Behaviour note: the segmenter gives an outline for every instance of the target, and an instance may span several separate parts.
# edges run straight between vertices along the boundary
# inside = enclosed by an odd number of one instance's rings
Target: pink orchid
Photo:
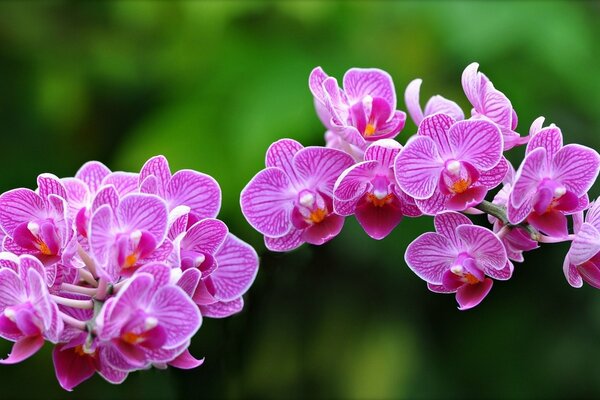
[[[168,217],[166,204],[162,199],[153,195],[132,193],[124,196],[114,210],[110,205],[102,205],[91,217],[89,241],[92,254],[103,277],[111,282],[116,282],[121,275],[130,275],[142,262],[157,261],[164,261],[172,251],[172,244],[166,237]]]
[[[243,214],[251,225],[264,235],[267,248],[274,251],[288,251],[298,247],[305,242],[318,245],[323,244],[338,234],[342,229],[344,218],[334,213],[332,195],[334,183],[340,174],[354,163],[352,157],[338,150],[320,147],[304,147],[299,143],[290,139],[282,139],[269,146],[266,157],[266,169],[262,170],[246,185],[241,194],[241,206]]]
[[[422,279],[426,281],[431,291],[442,293],[456,293],[456,299],[459,305],[459,309],[464,310],[474,307],[479,304],[491,289],[493,282],[491,278],[501,280],[509,279],[512,274],[512,264],[508,263],[504,247],[498,238],[487,229],[473,225],[469,219],[460,213],[449,211],[435,215],[434,222],[436,232],[424,233],[412,242],[408,247],[405,254],[405,260],[409,267]]]
[[[393,161],[403,146],[391,139],[381,139],[368,147],[365,153],[365,161],[354,165],[343,172],[338,179],[334,188],[334,209],[337,214],[344,216],[355,215],[358,221],[368,235],[375,239],[381,239],[387,236],[398,224],[404,215],[414,217],[422,215],[420,211],[415,205],[414,201],[397,187],[394,176]]]
[[[508,204],[508,218],[511,224],[517,224],[526,221],[537,229],[548,235],[555,237],[564,237],[568,235],[566,215],[575,213],[586,208],[588,203],[587,193],[597,177],[600,169],[600,157],[596,151],[587,147],[575,144],[563,146],[561,130],[557,127],[552,125],[536,132],[528,144],[525,158],[517,172],[514,185],[510,194]]]
[[[97,318],[98,339],[106,345],[102,354],[101,362],[106,363],[117,370],[128,371],[143,368],[151,363],[170,362],[188,347],[190,339],[199,328],[201,323],[201,317],[197,307],[181,288],[169,283],[170,277],[170,267],[160,263],[150,263],[140,268],[115,296],[107,300]]]
[[[405,124],[406,114],[396,109],[396,96],[393,82],[388,73],[378,69],[369,69],[353,68],[347,71],[343,78],[343,90],[339,87],[336,79],[327,75],[321,68],[317,67],[311,73],[309,79],[309,87],[314,97],[318,114],[327,128],[334,134],[339,136],[343,141],[364,151],[370,142],[385,138],[393,138],[401,131]]]
[[[397,156],[394,165],[396,178],[401,190],[415,199],[416,204],[423,213],[433,215],[445,209],[461,211],[479,204],[484,198],[488,190],[498,185],[503,179],[508,167],[502,155],[502,137],[499,130],[493,123],[483,120],[469,120],[456,122],[452,117],[444,114],[435,114],[424,118],[419,127],[417,135],[410,140]]]
[[[12,364],[20,362],[35,354],[43,346],[45,339],[55,343],[59,340],[63,327],[63,322],[59,315],[58,307],[52,300],[48,291],[44,268],[38,260],[30,256],[24,256],[18,259],[18,264],[2,262],[3,266],[0,270],[0,336],[15,343],[8,358],[0,360],[1,364]]]

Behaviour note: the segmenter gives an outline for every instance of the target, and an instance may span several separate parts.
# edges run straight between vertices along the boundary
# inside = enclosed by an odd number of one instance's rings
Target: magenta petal
[[[496,280],[507,280],[511,278],[514,270],[514,266],[512,262],[508,260],[505,266],[505,267],[499,270],[491,269],[486,270],[486,274],[490,277]]]
[[[434,115],[426,116],[422,121],[418,128],[418,135],[430,137],[435,143],[440,156],[445,159],[452,157],[453,153],[448,135],[450,128],[456,121],[451,116],[443,114],[436,114]]]
[[[592,225],[586,222],[584,223],[576,234],[568,253],[568,257],[573,264],[578,265],[585,263],[597,254],[600,250],[600,232]]]
[[[597,178],[600,168],[600,157],[596,151],[587,147],[575,144],[569,144],[560,149],[556,154],[553,160],[553,178],[564,185],[568,191],[573,192],[578,198],[586,193],[591,187]]]
[[[422,79],[415,79],[410,82],[405,91],[405,101],[409,115],[417,127],[418,127],[423,119],[424,115],[420,105],[420,87],[422,83]]]
[[[533,200],[531,197],[525,200],[525,201],[520,207],[515,207],[511,204],[513,203],[511,199],[513,196],[512,192],[507,202],[507,216],[510,223],[515,225],[520,223],[526,219],[528,215],[532,212],[533,208]]]
[[[8,357],[4,359],[0,359],[0,364],[15,364],[20,362],[30,357],[34,354],[41,349],[45,341],[41,335],[37,335],[33,336],[26,336],[22,338],[15,342],[11,351]]]
[[[519,168],[517,172],[515,183],[513,187],[510,199],[513,206],[519,208],[526,200],[531,199],[539,184],[546,174],[547,170],[547,160],[545,148],[536,148],[526,155],[524,160]]]
[[[246,186],[241,193],[241,207],[244,215],[252,227],[261,233],[268,236],[277,237],[285,235],[291,229],[291,222],[290,215],[293,207],[296,194],[292,188],[290,180],[283,170],[276,168],[268,168],[259,172]]]
[[[71,391],[78,385],[93,376],[95,372],[95,365],[92,357],[87,355],[79,355],[74,348],[64,348],[64,345],[57,345],[53,350],[52,355],[56,376],[62,388],[66,390]]]
[[[550,236],[560,238],[566,237],[568,235],[567,218],[562,212],[552,210],[541,214],[533,212],[527,217],[527,221],[535,228]]]
[[[218,302],[206,305],[201,305],[200,308],[203,316],[211,318],[225,318],[230,316],[239,312],[243,309],[244,302],[242,297],[228,302]]]
[[[475,62],[468,65],[463,72],[461,82],[462,80],[462,86],[466,96],[470,102],[476,110],[481,110],[482,106],[481,97],[482,87],[481,76],[483,75],[478,72],[479,64]]]
[[[459,288],[465,284],[460,277],[453,273],[449,270],[444,272],[442,279],[442,285],[444,289],[444,293],[449,293],[456,292],[458,288]]]
[[[391,202],[382,206],[375,206],[372,202],[364,201],[359,202],[355,212],[358,221],[368,235],[374,239],[379,240],[384,238],[401,222],[403,215],[401,204],[395,196]]]
[[[45,204],[41,197],[33,191],[28,189],[15,189],[3,193],[0,197],[0,227],[10,236],[18,225],[27,222],[44,218],[46,213],[45,208]]]
[[[119,195],[115,187],[111,185],[100,187],[96,194],[92,203],[92,212],[94,212],[101,206],[106,204],[110,206],[114,211],[119,203]]]
[[[450,127],[448,134],[450,145],[453,150],[457,160],[469,162],[479,170],[489,170],[498,164],[501,160],[503,149],[503,141],[501,133],[498,127],[489,121],[483,120],[468,120],[464,121],[459,121]]]
[[[392,111],[396,109],[396,98],[395,91],[392,79],[388,73],[379,69],[369,68],[371,69],[353,68],[346,72],[343,78],[343,86],[345,92],[352,103],[359,100],[368,95],[374,98],[377,97],[383,98],[389,105]]]
[[[116,215],[122,227],[126,227],[132,230],[145,230],[152,234],[156,239],[157,243],[161,243],[164,239],[166,235],[168,216],[167,206],[163,200],[156,196],[144,194],[128,194],[121,199],[116,211]]]
[[[563,263],[563,272],[567,281],[572,287],[577,288],[581,288],[583,285],[583,280],[581,275],[574,264],[570,262],[568,254]]]
[[[378,125],[376,133],[372,136],[367,138],[369,141],[385,139],[390,139],[396,137],[404,127],[406,122],[406,114],[402,111],[397,110],[392,113],[392,117],[388,121],[382,122]]]
[[[309,183],[309,188],[320,188],[322,192],[328,195],[332,194],[334,184],[343,171],[355,164],[353,158],[346,153],[339,150],[321,147],[308,147],[299,151],[294,158],[294,167],[300,178]]]
[[[265,163],[267,167],[276,167],[282,169],[294,182],[298,181],[293,165],[293,157],[304,147],[298,142],[291,139],[281,139],[271,144],[267,151]]]
[[[443,162],[438,153],[435,143],[431,138],[420,136],[408,142],[398,155],[395,161],[394,168],[395,177],[401,189],[410,196],[416,199],[426,199],[432,196],[437,188],[443,166]]]
[[[184,205],[190,207],[191,211],[198,219],[209,218],[213,218],[218,215],[221,205],[221,191],[219,185],[214,178],[208,175],[198,172],[190,170],[180,170],[173,175],[167,187],[166,198],[170,210],[180,205]]]
[[[173,367],[186,370],[195,368],[203,364],[204,359],[195,359],[190,353],[188,349],[185,349],[181,354],[167,364]]]
[[[84,164],[76,173],[75,177],[81,180],[87,184],[91,193],[95,193],[97,189],[101,184],[102,180],[111,172],[105,165],[97,161],[91,161]]]
[[[11,269],[0,269],[0,310],[3,310],[7,307],[19,304],[25,301],[26,297],[23,283],[15,271]]]
[[[344,217],[334,214],[330,214],[322,221],[311,226],[310,226],[303,231],[302,238],[306,242],[315,245],[321,245],[335,237],[342,229],[344,222]]]
[[[196,252],[208,254],[214,254],[221,246],[224,242],[228,233],[228,228],[222,221],[215,219],[204,219],[191,226],[185,234],[181,241],[181,249],[190,250]]]
[[[222,301],[232,301],[244,294],[252,284],[257,274],[259,265],[258,256],[252,246],[244,242],[230,233],[226,238],[225,242],[215,255],[218,265],[217,270],[210,275],[215,291],[215,297]]]
[[[585,282],[598,289],[600,289],[600,269],[595,263],[591,262],[586,262],[577,266],[577,269],[580,274]]]
[[[365,151],[364,158],[367,161],[378,161],[381,166],[385,168],[392,168],[394,163],[395,158],[402,148],[402,146],[396,141],[392,139],[380,139],[369,146]]]
[[[64,199],[67,199],[67,193],[65,188],[59,178],[52,174],[45,173],[38,176],[37,180],[38,186],[38,193],[42,199],[47,199],[50,194],[56,195]]]
[[[114,186],[120,196],[137,191],[138,185],[139,177],[137,173],[120,172],[113,172],[105,177],[102,182],[102,185],[110,185]]]
[[[488,189],[492,189],[499,185],[503,181],[507,174],[509,167],[508,162],[503,156],[500,161],[496,166],[489,170],[481,172],[479,178],[477,182],[484,186]]]
[[[348,201],[353,200],[365,194],[365,192],[370,188],[370,182],[374,177],[379,168],[379,163],[376,161],[364,161],[353,166],[345,170],[339,177],[334,187],[333,194],[334,198],[343,201]]]
[[[315,67],[311,72],[309,76],[309,88],[316,100],[317,100],[321,103],[325,103],[326,99],[326,96],[323,90],[323,83],[329,76],[325,73],[321,67]]]
[[[104,205],[97,210],[92,216],[90,224],[89,241],[92,252],[96,260],[102,265],[106,264],[109,256],[109,251],[115,240],[115,236],[112,231],[114,224],[114,218],[112,209],[108,205]]]
[[[485,186],[472,186],[462,193],[455,194],[450,196],[446,201],[445,205],[447,209],[452,210],[461,211],[474,206],[482,202],[483,201],[488,190]]]
[[[292,228],[291,231],[283,236],[275,238],[265,236],[264,239],[265,245],[268,250],[276,252],[285,252],[293,250],[297,248],[302,245],[305,241],[302,234],[303,231],[298,229]]]
[[[446,237],[436,233],[427,232],[415,239],[407,248],[405,254],[405,260],[409,267],[422,279],[429,283],[436,284],[442,284],[442,276],[452,265],[458,253],[457,248]]]
[[[492,279],[487,278],[482,282],[473,285],[469,284],[466,284],[459,288],[458,289],[456,295],[456,299],[459,305],[459,310],[466,310],[474,307],[478,305],[487,295],[490,291],[492,287],[493,283]]]
[[[197,307],[181,288],[174,286],[164,286],[159,288],[153,297],[150,307],[154,316],[158,319],[160,324],[166,330],[167,338],[164,347],[168,349],[176,347],[184,343],[191,338],[200,327],[202,319]]]
[[[446,211],[435,215],[434,220],[434,224],[436,232],[446,237],[458,248],[460,245],[459,239],[456,235],[456,228],[461,225],[473,225],[469,218],[462,214],[454,211]]]
[[[536,148],[542,147],[546,149],[546,152],[549,159],[553,159],[554,155],[561,149],[563,145],[563,141],[562,134],[559,128],[555,126],[551,126],[540,130],[531,138],[527,146],[526,155]]]
[[[477,111],[484,115],[492,121],[502,127],[511,128],[513,125],[512,121],[513,115],[513,111],[512,106],[508,98],[501,92],[494,88],[490,81],[486,86],[485,92],[482,103],[482,109]]]
[[[444,210],[447,201],[450,196],[442,194],[440,191],[436,191],[430,198],[423,200],[416,199],[415,202],[416,205],[421,212],[426,215],[435,215],[440,212]]]
[[[157,180],[158,186],[158,193],[161,197],[165,195],[166,188],[168,183],[171,178],[171,174],[168,162],[164,156],[160,155],[151,158],[145,163],[140,172],[139,177],[139,183],[141,183],[149,176],[155,176]]]
[[[201,275],[200,271],[195,268],[190,268],[185,270],[177,283],[177,286],[181,287],[187,295],[191,297],[193,296],[200,281]]]
[[[487,273],[488,270],[502,270],[506,265],[507,258],[504,246],[495,234],[488,229],[480,226],[470,225],[461,225],[456,228],[456,234],[463,244],[463,249],[467,251],[469,255],[475,259],[478,268]]]
[[[443,114],[450,116],[457,121],[464,119],[464,114],[461,108],[453,101],[447,99],[439,95],[437,95],[430,98],[426,104],[424,111],[424,115]]]

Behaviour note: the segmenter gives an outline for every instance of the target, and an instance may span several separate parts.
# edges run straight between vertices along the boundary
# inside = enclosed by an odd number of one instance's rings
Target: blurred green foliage
[[[277,138],[292,137],[307,144],[322,144],[323,129],[315,114],[307,83],[309,71],[318,64],[337,78],[352,66],[383,68],[393,75],[400,100],[407,82],[417,77],[424,78],[423,98],[439,93],[468,108],[460,86],[461,70],[473,60],[509,96],[520,117],[519,131],[526,133],[533,118],[542,115],[562,128],[566,142],[577,142],[600,149],[600,2],[442,2],[310,1],[266,2],[243,1],[183,2],[141,1],[101,2],[5,2],[0,3],[0,120],[3,150],[1,188],[34,187],[36,174],[46,171],[69,177],[87,159],[101,160],[114,169],[138,170],[150,155],[166,154],[173,169],[194,168],[213,175],[224,191],[221,217],[237,235],[255,245],[262,257],[261,270],[242,314],[226,320],[205,320],[190,349],[197,356],[207,356],[205,365],[193,371],[155,370],[133,373],[123,385],[113,387],[96,376],[70,394],[61,391],[54,378],[49,347],[21,365],[0,367],[1,398],[96,398],[100,399],[205,398],[586,398],[600,397],[600,294],[588,287],[573,291],[564,280],[561,268],[566,245],[549,245],[529,255],[510,282],[497,282],[490,296],[475,311],[457,312],[452,296],[431,294],[403,262],[403,249],[418,234],[432,228],[431,218],[404,221],[394,233],[381,242],[370,240],[352,218],[336,240],[319,248],[306,246],[290,254],[266,253],[261,237],[246,224],[239,209],[238,192],[261,167],[266,147]],[[416,130],[410,122],[399,138],[402,142]],[[518,163],[523,150],[514,150],[510,158]],[[0,352],[8,352],[9,343],[1,342]]]

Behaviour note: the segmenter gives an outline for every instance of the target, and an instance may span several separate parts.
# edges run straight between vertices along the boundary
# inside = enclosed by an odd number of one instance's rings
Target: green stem
[[[506,210],[504,207],[496,205],[488,201],[484,200],[478,205],[474,207],[480,210],[499,219],[503,225],[508,226],[511,228],[520,227],[528,232],[532,240],[538,241],[540,237],[539,233],[534,227],[529,224],[525,222],[516,225],[510,224],[507,217]]]

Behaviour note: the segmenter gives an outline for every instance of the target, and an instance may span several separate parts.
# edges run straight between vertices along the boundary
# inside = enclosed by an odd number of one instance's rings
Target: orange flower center
[[[144,341],[146,339],[141,335],[139,335],[131,332],[127,332],[121,336],[121,339],[126,342],[130,344],[138,344]]]
[[[374,124],[370,123],[368,123],[364,131],[364,136],[370,137],[371,136],[375,133],[376,129],[376,127]]]
[[[326,210],[324,209],[318,208],[314,211],[312,211],[309,217],[309,221],[313,223],[319,223],[323,221],[327,215],[328,214]]]
[[[386,195],[385,197],[381,198],[376,197],[373,193],[369,193],[367,196],[367,200],[375,206],[378,207],[382,207],[387,204],[389,204],[392,200],[393,195],[391,194]]]
[[[455,182],[452,185],[451,189],[453,193],[459,194],[464,192],[467,190],[471,183],[469,179],[460,179]]]

